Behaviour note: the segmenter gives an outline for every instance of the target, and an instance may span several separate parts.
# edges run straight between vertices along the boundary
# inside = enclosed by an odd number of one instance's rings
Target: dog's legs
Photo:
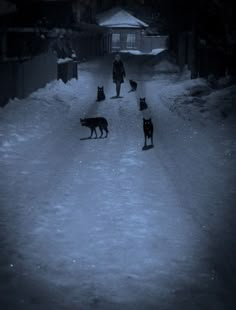
[[[91,130],[90,138],[92,138],[93,133],[94,129],[92,127]]]
[[[99,127],[101,134],[100,133],[100,137],[101,139],[103,135],[103,131],[102,127]]]
[[[104,128],[106,132],[106,136],[105,137],[109,136],[108,135],[108,131],[109,132],[107,127]]]
[[[95,127],[94,130],[96,137],[94,138],[97,138],[97,132]]]
[[[144,145],[146,148],[147,144],[146,140],[147,138],[145,134],[145,136],[145,141]]]
[[[116,83],[116,89],[117,97],[121,96],[120,95],[121,84],[118,80]]]

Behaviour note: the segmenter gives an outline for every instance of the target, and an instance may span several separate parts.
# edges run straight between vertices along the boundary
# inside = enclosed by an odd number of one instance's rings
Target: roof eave
[[[137,29],[145,29],[146,27],[139,26],[135,26],[126,24],[113,25],[112,24],[108,25],[102,27],[111,28],[122,28]]]

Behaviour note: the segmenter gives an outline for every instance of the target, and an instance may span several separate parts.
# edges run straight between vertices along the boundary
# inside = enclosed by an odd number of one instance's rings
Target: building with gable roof
[[[111,46],[112,52],[123,50],[131,50],[129,49],[139,50],[141,46],[142,37],[145,33],[145,31],[148,27],[148,24],[135,17],[125,10],[119,7],[112,9],[107,11],[97,16],[97,21],[98,25],[109,28],[111,35]]]
[[[110,52],[115,52],[131,50],[136,50],[142,52],[149,53],[156,49],[166,48],[167,44],[167,36],[155,35],[149,35],[149,25],[143,21],[131,14],[127,11],[120,7],[116,7],[98,15],[96,20],[98,25],[109,29],[109,32],[111,37]]]

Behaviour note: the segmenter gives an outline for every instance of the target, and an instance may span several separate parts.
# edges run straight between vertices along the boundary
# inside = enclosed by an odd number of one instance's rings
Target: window
[[[134,34],[127,34],[127,48],[136,48],[136,35]]]
[[[112,47],[115,48],[120,48],[120,34],[118,33],[113,33],[112,36]]]

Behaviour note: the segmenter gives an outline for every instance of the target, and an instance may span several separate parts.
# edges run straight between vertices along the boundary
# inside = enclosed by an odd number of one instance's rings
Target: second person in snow
[[[124,65],[119,54],[117,54],[113,62],[113,81],[116,85],[116,97],[119,97],[120,95],[121,84],[124,82],[125,74],[126,76]]]

